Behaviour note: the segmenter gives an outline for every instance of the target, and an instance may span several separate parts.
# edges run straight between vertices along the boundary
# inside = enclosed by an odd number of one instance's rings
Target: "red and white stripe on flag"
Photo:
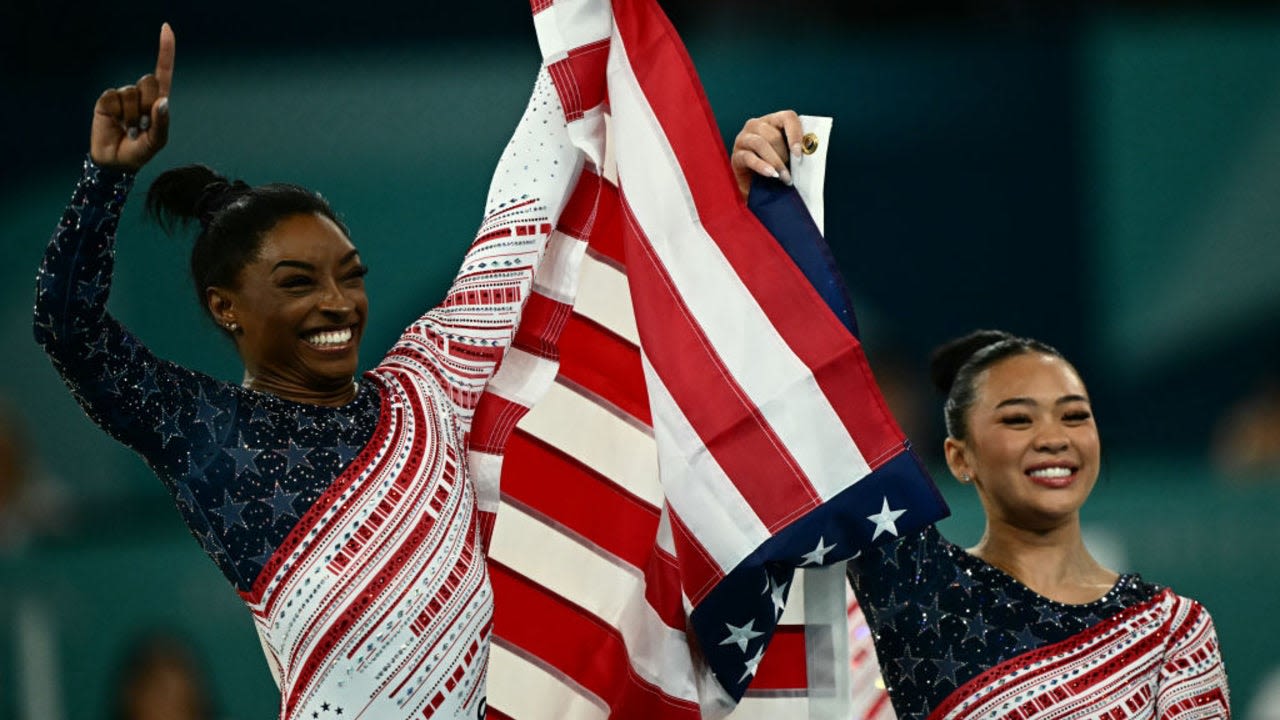
[[[802,580],[792,569],[854,554],[844,535],[896,534],[888,495],[876,490],[871,515],[826,518],[825,511],[864,479],[910,455],[871,378],[859,345],[740,199],[709,107],[680,40],[653,0],[534,0],[534,22],[563,123],[548,123],[545,141],[576,147],[581,165],[549,243],[515,339],[475,413],[469,459],[487,529],[496,608],[489,686],[490,715],[499,718],[601,718],[796,717],[849,717],[843,578],[839,568]],[[607,154],[616,164],[616,183],[603,177]],[[922,522],[937,519],[937,511],[921,509]]]

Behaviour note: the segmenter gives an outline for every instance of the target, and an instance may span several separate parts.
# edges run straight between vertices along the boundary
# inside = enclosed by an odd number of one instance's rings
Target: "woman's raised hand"
[[[174,67],[175,41],[172,29],[166,22],[161,28],[158,55],[154,72],[143,76],[136,84],[107,90],[98,99],[95,106],[91,134],[90,157],[97,165],[136,171],[148,162],[167,142],[169,126],[168,100]]]
[[[731,164],[741,193],[745,200],[749,192],[753,174],[781,179],[790,185],[791,179],[788,164],[788,156],[800,157],[803,132],[801,122],[797,114],[790,110],[782,110],[761,117],[749,119],[735,139],[731,155]]]

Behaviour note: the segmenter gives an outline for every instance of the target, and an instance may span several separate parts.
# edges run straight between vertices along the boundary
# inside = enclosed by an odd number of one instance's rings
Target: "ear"
[[[216,323],[225,328],[232,326],[237,322],[235,298],[234,292],[226,288],[212,286],[205,289],[206,308]]]
[[[965,442],[948,436],[944,442],[944,456],[950,471],[956,479],[965,482],[964,478],[973,479],[974,473]]]

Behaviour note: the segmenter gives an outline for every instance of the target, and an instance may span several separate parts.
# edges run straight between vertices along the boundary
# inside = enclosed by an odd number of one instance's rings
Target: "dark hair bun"
[[[949,341],[938,347],[932,352],[930,362],[930,375],[935,388],[944,396],[949,395],[957,375],[963,366],[978,352],[985,348],[1005,340],[1015,338],[1008,333],[996,330],[976,330],[964,336]]]
[[[173,168],[162,173],[152,182],[146,198],[146,211],[163,228],[170,231],[177,225],[185,225],[196,219],[206,224],[215,213],[250,187],[239,181],[232,183],[224,176],[205,165],[194,164]]]

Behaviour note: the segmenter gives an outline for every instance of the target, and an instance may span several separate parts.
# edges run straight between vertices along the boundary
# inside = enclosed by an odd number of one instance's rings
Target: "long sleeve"
[[[220,383],[157,358],[106,311],[114,262],[114,240],[121,213],[135,177],[131,174],[99,167],[86,159],[83,174],[47,248],[38,273],[34,314],[35,339],[41,344],[72,393],[91,419],[116,439],[139,452],[166,479],[184,473],[188,446],[179,426],[178,410],[192,405],[197,387],[206,398],[224,392]]]
[[[1197,602],[1179,598],[1181,606],[1173,619],[1173,640],[1166,653],[1165,660],[1160,670],[1156,700],[1157,708],[1156,717],[1162,720],[1218,719],[1231,717],[1227,678],[1213,622],[1207,610]]]
[[[559,104],[549,77],[542,71],[532,93],[545,101],[531,103],[495,168],[482,223],[444,300],[408,327],[383,363],[428,376],[444,388],[464,433],[469,429],[472,413],[488,381],[507,352],[535,281],[545,290],[543,276],[534,279],[545,254],[551,266],[575,262],[548,246],[565,188],[577,177],[580,164],[571,145],[540,141],[534,130],[549,119],[558,122]]]

